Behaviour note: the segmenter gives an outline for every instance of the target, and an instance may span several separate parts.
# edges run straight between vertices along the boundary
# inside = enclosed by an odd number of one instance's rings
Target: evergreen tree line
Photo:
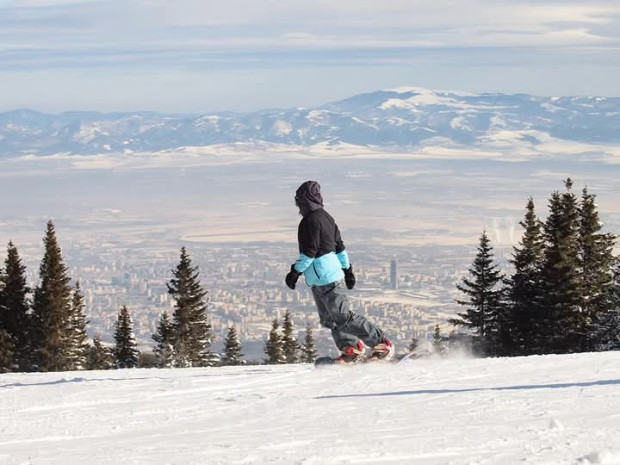
[[[594,195],[584,188],[579,198],[574,192],[572,180],[566,179],[564,192],[553,192],[548,202],[549,214],[544,222],[538,218],[532,197],[528,200],[524,219],[520,222],[523,234],[509,261],[513,272],[508,276],[504,275],[494,260],[493,248],[484,230],[468,275],[456,286],[464,295],[464,299],[456,301],[466,309],[450,323],[468,328],[473,348],[480,354],[490,356],[506,356],[610,350],[620,349],[620,260],[612,254],[618,236],[603,232]]]
[[[244,364],[242,348],[235,326],[230,326],[224,342],[225,348],[221,357],[211,351],[213,332],[207,315],[208,293],[201,286],[198,272],[185,248],[181,248],[180,261],[167,285],[168,291],[174,302],[172,316],[165,312],[160,316],[153,339],[155,343],[152,357],[138,351],[130,313],[125,305],[119,310],[114,328],[114,345],[110,347],[103,343],[99,334],[94,335],[91,343],[88,339],[84,297],[79,281],[72,285],[56,235],[54,223],[49,220],[44,238],[44,254],[39,271],[39,282],[33,290],[27,284],[26,269],[14,244],[9,242],[4,266],[0,266],[0,372],[23,371],[59,371],[97,369],[133,368],[139,365],[163,367],[198,367]],[[284,321],[284,333],[279,335],[277,319],[266,345],[267,363],[295,363],[301,361],[313,362],[316,355],[311,329],[308,328],[305,344],[299,345],[295,339],[291,316],[287,310]]]
[[[96,335],[91,345],[88,340],[84,298],[79,282],[72,285],[57,239],[53,222],[49,220],[44,238],[44,252],[39,271],[39,282],[33,290],[27,285],[26,269],[14,244],[9,242],[4,266],[0,268],[0,372],[19,371],[63,371],[137,366],[138,352],[131,328],[131,320],[125,306],[119,313],[115,334],[116,345],[110,349],[104,346]]]
[[[317,357],[317,353],[312,330],[309,325],[306,329],[305,338],[304,342],[300,344],[294,337],[294,326],[291,317],[290,312],[286,309],[282,325],[282,330],[280,331],[280,324],[277,318],[273,320],[271,329],[268,340],[266,342],[264,351],[267,356],[264,361],[269,364],[313,363]]]
[[[176,300],[172,318],[165,311],[160,317],[155,334],[151,338],[157,343],[154,349],[155,365],[162,368],[240,365],[247,363],[243,359],[242,347],[234,325],[229,326],[224,342],[224,352],[221,358],[210,351],[213,338],[212,327],[207,318],[207,292],[201,288],[197,266],[193,267],[185,248],[181,248],[181,261],[173,274],[173,278],[168,285],[168,292]],[[270,364],[312,362],[317,358],[311,331],[308,327],[305,345],[300,346],[294,336],[294,327],[289,310],[285,314],[282,333],[278,332],[279,324],[277,318],[273,322],[273,326],[265,345],[266,358],[264,362]]]

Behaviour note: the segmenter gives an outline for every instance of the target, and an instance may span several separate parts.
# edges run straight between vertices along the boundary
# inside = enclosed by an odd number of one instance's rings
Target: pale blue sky
[[[74,110],[122,111],[147,110],[178,112],[243,111],[277,107],[311,106],[369,91],[400,86],[412,86],[478,92],[520,92],[541,95],[587,95],[620,96],[620,0],[591,0],[587,2],[567,0],[225,0],[121,0],[117,1],[77,0],[0,0],[0,111],[24,107],[51,112]]]

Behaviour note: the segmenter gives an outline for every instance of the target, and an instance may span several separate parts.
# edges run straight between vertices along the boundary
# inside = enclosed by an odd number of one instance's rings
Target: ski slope
[[[437,359],[413,360],[398,364],[368,365],[315,369],[308,365],[259,366],[170,370],[142,369],[111,371],[0,375],[0,464],[432,464],[620,464],[620,352],[500,359]]]

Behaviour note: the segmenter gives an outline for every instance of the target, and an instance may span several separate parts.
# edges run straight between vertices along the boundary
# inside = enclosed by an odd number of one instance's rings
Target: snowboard
[[[337,362],[335,357],[327,356],[322,356],[317,358],[314,363],[315,367],[322,367],[334,365],[339,366],[353,366],[363,364],[368,364],[399,363],[404,361],[415,356],[413,353],[403,355],[397,355],[390,359],[389,360],[373,359],[369,357],[365,357],[353,363],[341,363]]]

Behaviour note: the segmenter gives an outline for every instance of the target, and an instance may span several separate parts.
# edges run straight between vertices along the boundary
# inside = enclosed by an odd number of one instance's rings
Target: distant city
[[[216,338],[214,349],[219,350],[229,325],[235,324],[242,341],[246,360],[264,359],[263,348],[274,318],[282,318],[286,309],[291,311],[298,337],[302,341],[308,325],[312,328],[320,352],[329,353],[335,350],[329,331],[321,330],[310,289],[300,281],[295,292],[286,288],[283,281],[289,262],[277,258],[291,255],[291,244],[195,244],[186,244],[195,266],[199,267],[201,283],[209,293],[209,309]],[[364,251],[364,245],[351,246],[351,256],[364,258],[354,262],[358,283],[355,289],[349,293],[354,310],[363,313],[378,323],[396,341],[399,350],[405,351],[413,336],[422,341],[430,338],[437,323],[447,333],[453,329],[446,321],[460,308],[455,302],[458,292],[454,286],[466,273],[475,252],[475,243],[470,247],[459,246],[389,247]],[[71,241],[62,249],[72,277],[80,281],[86,300],[90,335],[100,334],[104,342],[111,343],[118,310],[126,304],[134,320],[134,328],[141,350],[150,350],[157,320],[164,310],[172,314],[174,303],[168,295],[166,284],[171,278],[171,271],[178,263],[179,248],[124,247],[119,243]],[[26,259],[28,266],[28,279],[36,283],[37,263]],[[504,252],[498,250],[498,259],[505,263]]]

